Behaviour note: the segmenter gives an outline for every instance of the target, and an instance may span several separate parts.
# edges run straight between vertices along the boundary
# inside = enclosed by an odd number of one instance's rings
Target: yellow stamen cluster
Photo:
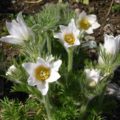
[[[66,34],[64,35],[64,39],[69,45],[73,45],[75,41],[75,39],[73,33],[68,33],[70,34]]]
[[[49,78],[50,74],[50,68],[46,67],[42,65],[38,66],[35,70],[35,76],[37,80],[45,81],[45,80]]]
[[[87,30],[91,25],[88,20],[87,18],[84,18],[80,20],[79,23],[79,27],[82,29]]]

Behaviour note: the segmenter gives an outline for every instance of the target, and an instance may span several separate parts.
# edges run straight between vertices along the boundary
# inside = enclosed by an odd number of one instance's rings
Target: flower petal
[[[63,37],[62,33],[55,33],[54,36],[54,38],[57,38],[62,39]]]
[[[92,34],[93,33],[93,29],[91,27],[87,30],[85,31],[89,34]]]
[[[85,11],[83,11],[79,14],[79,18],[83,19],[82,18],[86,17],[86,15],[87,15]],[[79,20],[80,20],[81,19],[79,19]]]
[[[90,14],[92,15],[87,15],[88,22],[89,21],[92,25],[96,20],[97,19],[96,15]]]
[[[58,71],[62,63],[62,60],[58,60],[54,62],[53,65],[53,69],[56,71]]]
[[[20,36],[21,38],[21,34],[18,30],[19,26],[17,22],[14,20],[11,22],[6,22],[6,26],[9,33],[13,36],[15,36],[19,38]]]
[[[37,82],[33,76],[30,76],[27,81],[30,86],[34,86],[37,85],[38,82]]]
[[[63,25],[61,25],[59,26],[61,31],[66,31],[67,27]]]
[[[42,95],[46,95],[48,91],[49,87],[47,82],[41,82],[41,83],[37,85],[38,90],[41,91]]]
[[[76,46],[80,45],[80,43],[79,39],[76,39],[75,44],[74,42],[74,46]]]
[[[17,38],[14,36],[9,35],[1,38],[0,37],[0,41],[13,44],[22,44],[23,42],[21,39]]]
[[[71,30],[72,28],[72,31],[76,30],[76,27],[74,19],[71,19],[71,21],[68,26]]]
[[[29,75],[32,75],[33,73],[33,71],[36,66],[36,64],[32,63],[23,63],[22,65],[26,71],[27,71]]]
[[[17,16],[17,20],[21,27],[21,28],[24,32],[24,34],[23,34],[26,39],[28,39],[29,34],[33,33],[32,32],[27,26],[25,22],[24,21],[24,20],[22,16],[22,12],[20,12]]]
[[[92,24],[92,28],[95,29],[99,28],[100,26],[100,24],[98,22],[94,22],[96,23]]]
[[[40,64],[44,65],[48,67],[50,67],[49,63],[48,63],[43,59],[39,57],[38,57],[37,61],[37,65],[41,65]]]
[[[53,82],[56,81],[60,78],[60,74],[57,72],[53,70],[51,70],[51,74],[50,77],[45,81],[49,82]]]

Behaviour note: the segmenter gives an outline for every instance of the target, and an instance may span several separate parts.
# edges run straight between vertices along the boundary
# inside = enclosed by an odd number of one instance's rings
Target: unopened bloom
[[[96,29],[100,27],[100,25],[97,21],[97,19],[96,15],[93,14],[87,15],[85,11],[84,11],[80,13],[77,20],[76,19],[76,23],[79,29],[84,31],[89,34],[92,34],[94,29]]]
[[[86,78],[89,80],[90,80],[90,84],[88,85],[92,86],[95,86],[99,81],[101,77],[100,74],[100,70],[96,69],[85,69]]]
[[[104,45],[100,44],[100,52],[99,59],[99,63],[104,63],[103,57],[104,58],[106,55],[110,55],[114,56],[119,52],[120,48],[120,35],[119,35],[115,37],[114,36],[105,34],[104,37]]]
[[[7,73],[6,71],[6,76],[11,75],[12,75],[13,72],[16,71],[16,67],[13,65],[9,67]]]
[[[60,25],[60,31],[62,32],[54,34],[54,37],[60,39],[61,43],[63,44],[65,48],[67,48],[75,46],[80,45],[80,42],[78,38],[79,36],[79,32],[80,32],[76,27],[74,19],[72,19],[70,23],[69,22],[68,26],[66,26]]]
[[[23,66],[28,73],[29,74],[28,83],[28,84],[32,86],[36,86],[37,87],[40,92],[41,90],[42,95],[46,95],[48,91],[49,86],[47,85],[50,83],[56,81],[60,78],[60,73],[59,75],[58,71],[62,63],[62,61],[60,60],[54,61],[56,62],[50,61],[45,61],[44,59],[40,58],[39,57],[36,63],[24,63]]]
[[[119,41],[120,43],[120,36],[113,37],[115,36],[105,34],[104,37],[104,44],[105,52],[108,54],[113,54],[114,55],[119,52],[120,47],[119,43],[120,45]]]
[[[33,33],[32,33],[31,29],[27,27],[23,19],[21,11],[17,16],[17,19],[16,20],[12,20],[12,22],[6,22],[6,26],[8,31],[10,35],[0,38],[0,42],[1,41],[13,44],[21,44],[25,41],[23,40],[29,40],[29,37],[32,36]]]

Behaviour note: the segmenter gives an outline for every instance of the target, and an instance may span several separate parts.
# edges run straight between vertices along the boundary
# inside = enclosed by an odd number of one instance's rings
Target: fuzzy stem
[[[45,107],[48,119],[49,120],[53,120],[52,115],[51,117],[50,105],[48,95],[44,96],[43,97],[44,105]]]
[[[69,73],[72,69],[73,63],[73,50],[74,49],[70,48],[68,50],[68,71]]]
[[[50,40],[48,36],[46,32],[47,45],[47,49],[49,54],[51,54],[51,38]]]

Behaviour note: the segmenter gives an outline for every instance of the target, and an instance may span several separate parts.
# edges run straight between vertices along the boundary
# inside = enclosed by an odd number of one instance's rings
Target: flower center
[[[45,81],[45,80],[49,78],[50,74],[50,68],[46,67],[42,65],[38,66],[35,70],[35,76],[37,80]]]
[[[70,34],[65,34],[64,37],[64,39],[68,44],[73,45],[75,41],[75,39],[73,33],[68,33]]]
[[[81,29],[87,30],[91,25],[88,20],[87,18],[82,18],[84,19],[80,20],[79,25]]]

